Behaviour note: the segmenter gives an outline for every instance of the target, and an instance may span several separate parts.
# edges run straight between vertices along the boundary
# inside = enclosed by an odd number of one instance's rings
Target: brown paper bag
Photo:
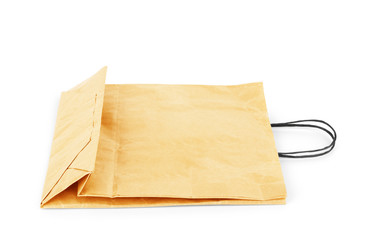
[[[244,204],[284,204],[286,195],[285,187],[275,143],[267,113],[262,83],[255,83],[233,86],[171,85],[135,85],[105,84],[106,66],[89,79],[67,92],[62,93],[58,113],[50,160],[42,197],[41,208],[95,208],[179,205]]]

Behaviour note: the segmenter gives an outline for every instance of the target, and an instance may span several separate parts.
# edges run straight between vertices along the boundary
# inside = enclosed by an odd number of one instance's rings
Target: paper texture
[[[262,83],[255,83],[232,86],[114,84],[105,85],[106,67],[96,74],[75,88],[62,94],[58,114],[50,161],[44,188],[41,206],[45,208],[82,208],[135,207],[181,205],[236,204],[285,204],[286,191],[277,152],[266,108]]]

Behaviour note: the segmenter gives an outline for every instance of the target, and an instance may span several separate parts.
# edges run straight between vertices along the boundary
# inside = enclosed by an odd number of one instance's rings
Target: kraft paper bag
[[[116,84],[105,84],[106,66],[93,76],[69,91],[62,93],[58,112],[49,165],[42,196],[41,208],[98,208],[188,205],[251,204],[285,204],[286,192],[277,150],[267,112],[262,83],[254,83],[232,86],[174,85]]]

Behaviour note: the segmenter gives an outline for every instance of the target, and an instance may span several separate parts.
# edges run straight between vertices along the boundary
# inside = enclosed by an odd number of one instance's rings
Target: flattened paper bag
[[[285,204],[286,192],[279,159],[266,109],[262,83],[255,83],[232,86],[111,84],[105,85],[106,67],[70,91],[62,93],[58,113],[50,160],[42,197],[41,208],[95,208],[180,205],[237,204]]]

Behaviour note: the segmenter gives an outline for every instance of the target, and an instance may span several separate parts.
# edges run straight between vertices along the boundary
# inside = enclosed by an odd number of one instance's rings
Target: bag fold
[[[99,138],[105,86],[106,70],[106,66],[91,77],[82,83],[70,90],[62,93],[59,105],[49,165],[43,191],[41,206],[45,204],[70,186],[84,177],[88,178],[89,174],[94,170]],[[81,181],[78,189],[82,189],[85,181]]]

